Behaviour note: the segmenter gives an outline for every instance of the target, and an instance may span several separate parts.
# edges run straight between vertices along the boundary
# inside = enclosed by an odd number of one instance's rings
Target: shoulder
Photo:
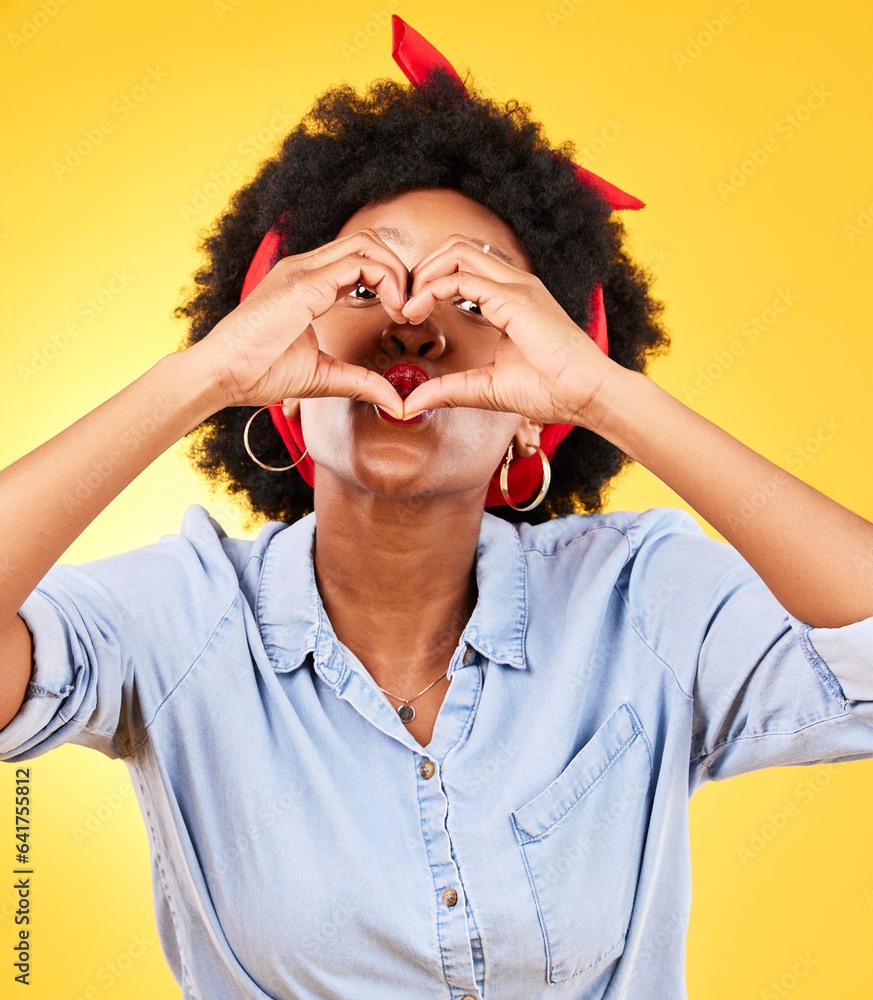
[[[621,548],[631,558],[644,547],[660,539],[671,537],[684,537],[697,540],[705,538],[704,533],[691,515],[678,508],[663,507],[641,511],[619,511],[599,514],[567,515],[534,525],[522,523],[511,526],[516,530],[523,551],[552,557],[568,547],[579,548],[598,546]]]
[[[262,526],[255,539],[239,539],[229,537],[220,523],[200,504],[192,504],[185,512],[179,534],[164,536],[158,544],[167,546],[178,554],[187,552],[201,560],[204,571],[214,570],[232,573],[237,579],[241,578],[250,564],[261,561],[273,537],[290,526],[284,523],[271,521]]]
[[[272,537],[287,526],[274,522],[267,524],[254,540],[230,539],[217,521],[201,505],[195,504],[186,509],[179,533],[165,535],[151,544],[75,565],[59,563],[41,580],[38,589],[60,604],[109,610],[120,616],[126,609],[139,620],[148,616],[148,608],[154,608],[156,613],[166,613],[168,608],[186,608],[193,618],[204,612],[213,616],[218,608],[224,609],[239,596],[242,581],[247,569],[266,549]]]
[[[565,588],[583,588],[588,595],[599,590],[617,594],[624,602],[632,619],[642,625],[650,618],[653,608],[659,615],[670,597],[687,604],[703,604],[710,610],[726,592],[751,577],[756,579],[745,561],[729,544],[707,537],[692,515],[678,508],[664,507],[641,511],[620,511],[604,514],[563,516],[538,525],[513,524],[523,554],[530,583],[555,591]]]

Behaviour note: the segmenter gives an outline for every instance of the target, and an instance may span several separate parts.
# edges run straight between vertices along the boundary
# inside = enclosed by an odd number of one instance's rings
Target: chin
[[[493,467],[482,467],[488,443],[493,443],[496,428],[479,426],[467,427],[463,418],[469,416],[463,409],[439,410],[414,425],[398,426],[378,415],[374,404],[333,397],[302,401],[303,432],[311,455],[318,468],[316,481],[330,493],[357,494],[363,503],[369,495],[375,500],[416,501],[417,509],[422,509],[428,501],[453,498],[457,501],[461,494],[468,494],[484,507],[484,496],[494,469],[498,467],[500,456],[495,457]],[[459,455],[457,446],[460,442],[467,443]],[[479,441],[482,446],[474,447],[472,441]]]
[[[355,472],[354,478],[359,488],[365,493],[377,498],[404,500],[419,498],[424,501],[436,495],[435,484],[431,482],[420,462],[410,464],[384,461],[365,464],[359,462]]]
[[[434,478],[428,467],[420,462],[404,462],[390,461],[383,457],[379,460],[365,461],[359,456],[348,467],[340,468],[334,462],[327,468],[320,466],[315,478],[322,496],[343,497],[345,502],[352,502],[357,508],[396,503],[398,509],[407,512],[422,512],[428,507],[443,501],[451,501],[456,505],[465,495],[470,503],[483,507],[487,483],[466,484],[449,474],[442,478]]]

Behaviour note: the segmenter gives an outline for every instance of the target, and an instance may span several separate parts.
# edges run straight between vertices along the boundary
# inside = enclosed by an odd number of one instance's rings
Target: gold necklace
[[[405,699],[392,693],[381,687],[378,689],[387,695],[403,703],[397,709],[397,713],[403,723],[407,724],[414,720],[415,716],[415,711],[410,703],[432,688],[436,683],[448,674],[448,668],[443,675],[442,673],[438,678],[417,694],[411,698]]]

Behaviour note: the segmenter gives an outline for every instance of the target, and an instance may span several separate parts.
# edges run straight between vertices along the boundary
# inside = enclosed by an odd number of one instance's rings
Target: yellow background
[[[528,100],[555,142],[573,139],[590,167],[649,203],[644,212],[624,214],[635,252],[655,270],[675,348],[653,371],[660,383],[757,449],[863,515],[873,516],[873,431],[870,420],[870,271],[873,243],[865,210],[873,201],[870,58],[873,12],[853,0],[817,4],[772,0],[671,0],[671,4],[564,0],[471,4],[464,0],[393,0],[393,7],[463,70],[470,67],[491,96]],[[232,160],[247,177],[257,167],[248,136],[272,149],[274,108],[296,120],[327,85],[401,75],[392,60],[383,2],[305,4],[259,0],[155,0],[131,5],[99,0],[4,0],[0,14],[4,193],[0,215],[3,314],[0,385],[4,417],[0,463],[11,463],[127,384],[176,346],[184,330],[170,315],[197,262],[196,235],[222,208],[233,185],[219,183]],[[821,768],[764,772],[705,788],[692,804],[694,899],[688,962],[689,995],[700,1000],[790,996],[795,1000],[870,997],[869,955],[873,926],[873,861],[870,857],[873,763]],[[180,996],[161,956],[152,917],[145,831],[121,763],[69,746],[33,763],[35,867],[32,1000],[104,997],[129,1000]],[[172,448],[121,495],[64,555],[75,563],[146,544],[178,529],[186,506],[202,501],[231,534],[242,534],[236,509],[206,491]],[[0,968],[3,996],[13,994],[11,898],[13,769],[0,770]],[[639,468],[625,477],[611,499],[616,509],[680,502]],[[106,117],[113,126],[93,152],[60,178],[54,164]],[[128,273],[129,283],[89,322],[83,304],[107,286],[115,270]],[[720,188],[751,150],[763,150],[736,192]],[[123,117],[122,102],[151,70],[153,90]],[[73,320],[80,332],[54,353],[46,345]],[[765,312],[779,295],[794,302],[780,314]],[[130,958],[137,934],[149,942],[142,957]],[[791,815],[778,835],[764,842],[773,822]],[[756,318],[767,329],[753,342],[748,324]],[[212,181],[203,209],[188,210]],[[788,114],[801,125],[789,136]]]

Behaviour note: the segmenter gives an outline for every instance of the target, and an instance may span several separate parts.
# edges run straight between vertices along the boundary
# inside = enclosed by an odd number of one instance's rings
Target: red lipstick
[[[414,389],[429,380],[430,376],[420,367],[406,363],[397,363],[388,368],[382,375],[390,382],[402,399],[407,398]],[[382,419],[395,424],[409,425],[420,423],[430,415],[431,411],[427,410],[410,419],[402,420],[395,418],[376,405],[376,411]]]

